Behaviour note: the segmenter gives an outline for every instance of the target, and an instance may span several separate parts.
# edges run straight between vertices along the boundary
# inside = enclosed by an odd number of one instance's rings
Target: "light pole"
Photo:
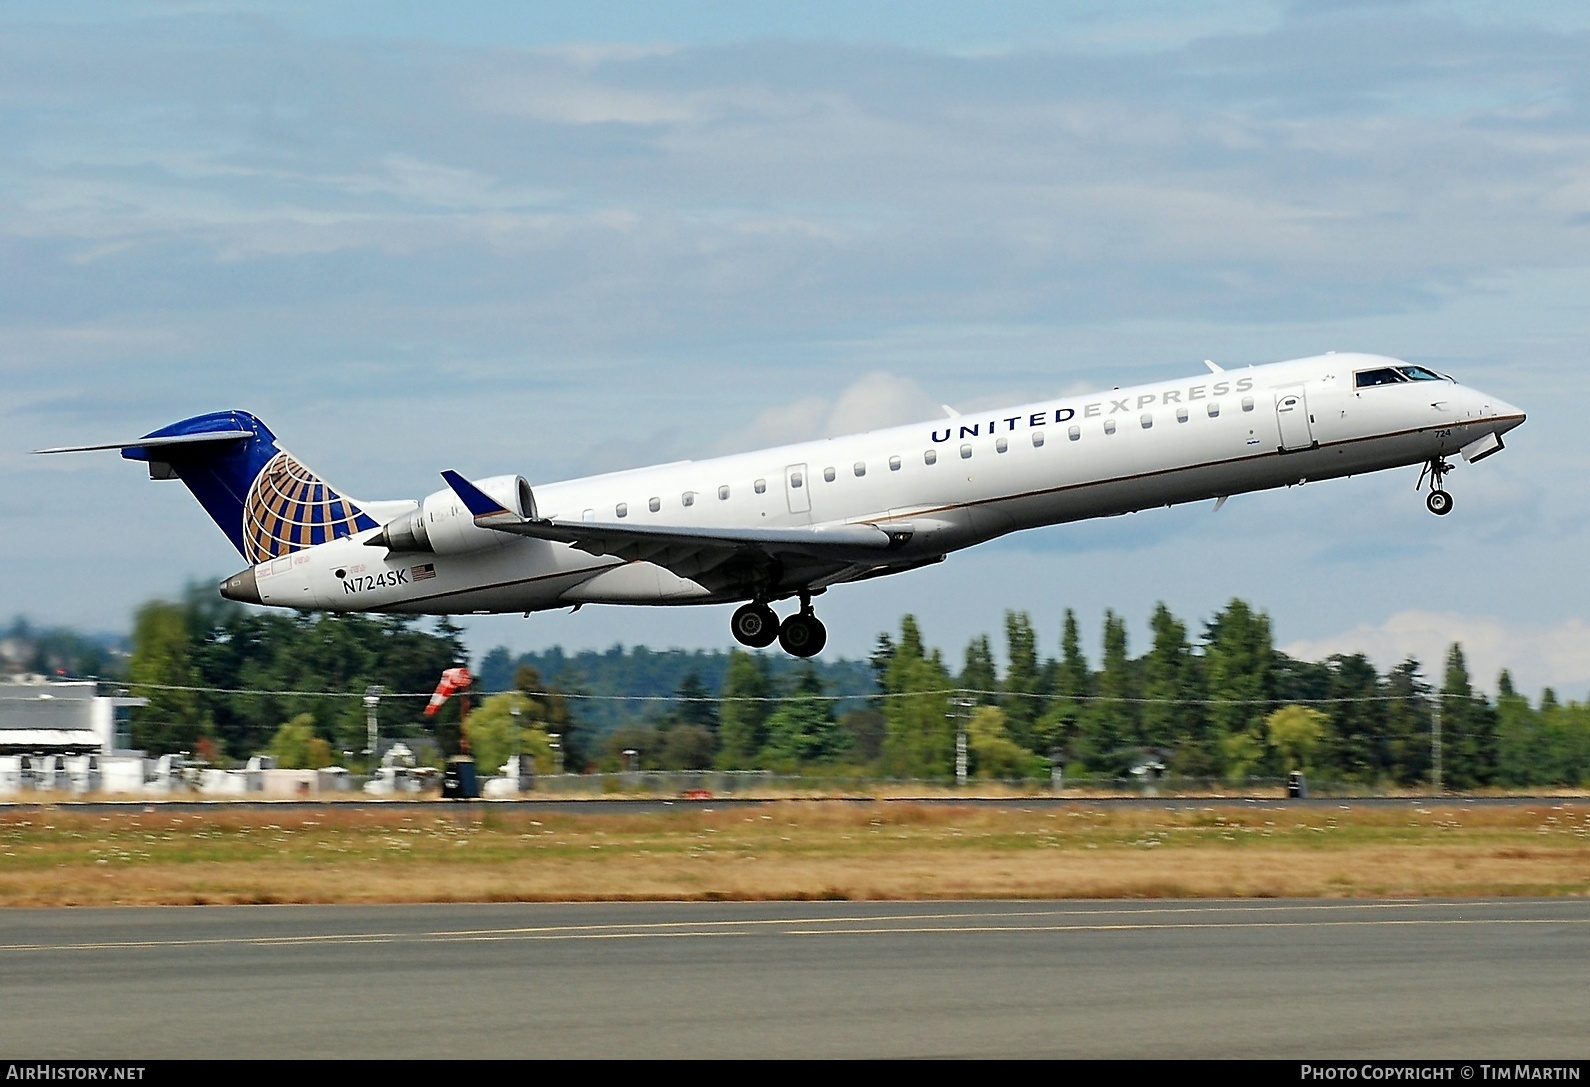
[[[376,761],[378,744],[378,707],[385,687],[378,685],[367,686],[363,699],[366,710],[367,744],[364,752],[367,762],[367,770],[373,773]]]
[[[510,763],[514,777],[515,790],[520,791],[523,786],[523,770],[520,758],[520,719],[522,711],[518,703],[518,697],[516,693],[510,706],[511,724],[511,752]]]

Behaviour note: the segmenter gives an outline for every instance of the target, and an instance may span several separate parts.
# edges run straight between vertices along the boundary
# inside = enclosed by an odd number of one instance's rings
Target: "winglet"
[[[440,473],[449,486],[459,497],[470,512],[477,520],[484,518],[520,520],[519,516],[486,494],[454,470],[445,470]]]

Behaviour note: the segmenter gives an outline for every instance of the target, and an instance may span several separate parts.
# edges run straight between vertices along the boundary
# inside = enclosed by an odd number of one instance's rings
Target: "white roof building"
[[[33,754],[110,754],[129,750],[130,744],[126,709],[147,704],[147,699],[101,694],[98,682],[83,680],[54,680],[41,676],[20,676],[0,680],[0,755]]]

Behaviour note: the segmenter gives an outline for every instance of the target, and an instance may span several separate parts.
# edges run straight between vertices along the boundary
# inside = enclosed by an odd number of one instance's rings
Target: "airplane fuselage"
[[[877,525],[904,529],[887,554],[814,576],[810,570],[760,566],[756,581],[686,577],[690,568],[658,551],[651,560],[590,553],[568,543],[491,531],[475,549],[453,554],[393,551],[367,545],[374,532],[363,531],[256,564],[249,594],[264,604],[306,609],[444,614],[535,611],[587,603],[686,604],[781,598],[935,562],[951,552],[1015,531],[1431,462],[1468,450],[1475,460],[1499,447],[1500,436],[1525,420],[1520,409],[1437,376],[1361,387],[1362,375],[1407,364],[1375,355],[1334,354],[1030,404],[752,452],[539,485],[533,489],[537,515],[545,520],[627,528],[768,529]],[[385,519],[420,508],[415,502],[365,505]],[[447,491],[431,500],[461,502]]]

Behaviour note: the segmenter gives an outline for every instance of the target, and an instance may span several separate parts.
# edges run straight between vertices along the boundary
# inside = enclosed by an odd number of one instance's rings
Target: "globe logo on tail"
[[[252,483],[244,509],[244,539],[248,561],[256,563],[290,554],[365,529],[378,527],[376,522],[286,452],[279,452],[269,460]]]

